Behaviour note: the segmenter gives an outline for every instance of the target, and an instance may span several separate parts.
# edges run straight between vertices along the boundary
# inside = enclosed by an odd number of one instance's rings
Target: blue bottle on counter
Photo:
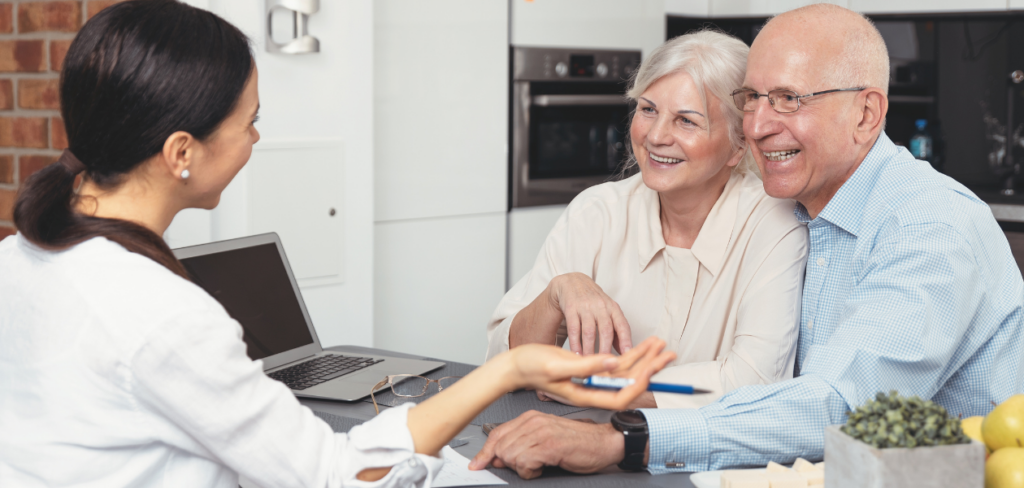
[[[926,129],[927,125],[927,120],[919,118],[916,122],[917,132],[910,138],[910,151],[916,159],[927,161],[931,161],[933,148],[932,138],[928,133]]]

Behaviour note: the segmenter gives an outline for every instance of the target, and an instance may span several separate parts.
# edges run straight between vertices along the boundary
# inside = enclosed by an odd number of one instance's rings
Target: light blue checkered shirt
[[[1024,283],[1006,240],[987,205],[959,183],[939,173],[891,142],[883,132],[864,161],[813,221],[799,203],[795,214],[809,226],[810,245],[803,294],[796,378],[775,384],[740,387],[701,409],[644,409],[650,432],[649,471],[654,474],[793,462],[798,457],[816,461],[823,458],[825,426],[844,423],[848,412],[879,392],[895,391],[936,401],[954,415],[984,415],[997,403],[1024,389]],[[666,468],[666,462],[685,464],[678,468]]]

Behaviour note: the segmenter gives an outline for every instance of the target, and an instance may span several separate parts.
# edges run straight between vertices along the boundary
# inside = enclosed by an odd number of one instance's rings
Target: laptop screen
[[[196,284],[204,289],[224,306],[229,315],[242,325],[248,355],[253,361],[313,343],[312,337],[281,258],[274,243],[260,245],[181,259],[182,263]]]

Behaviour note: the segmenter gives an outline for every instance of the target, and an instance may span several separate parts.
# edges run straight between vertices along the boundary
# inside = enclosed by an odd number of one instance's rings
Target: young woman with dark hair
[[[531,345],[500,355],[421,405],[393,408],[347,434],[337,434],[300,404],[285,386],[265,376],[260,365],[246,356],[240,327],[213,298],[192,283],[161,237],[177,212],[186,208],[214,208],[224,188],[246,163],[257,140],[258,75],[246,36],[214,14],[170,0],[133,0],[109,7],[89,21],[71,44],[61,76],[60,98],[70,146],[57,162],[32,175],[21,188],[14,210],[19,233],[0,242],[0,473],[0,486],[237,486],[239,473],[265,486],[427,486],[442,464],[434,455],[478,413],[507,391],[527,387],[552,392],[586,405],[620,409],[642,392],[651,376],[674,357],[659,340],[647,342],[626,355],[581,357],[552,346]],[[635,378],[635,385],[616,393],[583,389],[567,380],[600,372]]]

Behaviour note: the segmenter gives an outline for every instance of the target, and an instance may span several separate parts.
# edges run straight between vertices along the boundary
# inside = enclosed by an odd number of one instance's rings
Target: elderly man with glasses
[[[984,415],[997,403],[1024,389],[1024,283],[1006,240],[988,207],[967,189],[892,143],[883,131],[887,108],[888,56],[884,41],[872,24],[858,13],[823,3],[779,15],[766,24],[751,48],[744,85],[732,93],[736,104],[744,113],[744,131],[770,196],[797,200],[795,214],[809,227],[810,247],[804,284],[795,378],[780,383],[740,387],[701,409],[649,409],[616,413],[612,423],[589,427],[604,434],[605,443],[580,442],[586,436],[556,437],[565,419],[529,413],[494,431],[473,465],[509,466],[525,476],[536,476],[545,464],[582,472],[595,471],[616,462],[626,469],[645,468],[653,474],[793,462],[798,457],[822,459],[825,426],[845,422],[849,411],[883,391],[935,400],[953,415]]]

